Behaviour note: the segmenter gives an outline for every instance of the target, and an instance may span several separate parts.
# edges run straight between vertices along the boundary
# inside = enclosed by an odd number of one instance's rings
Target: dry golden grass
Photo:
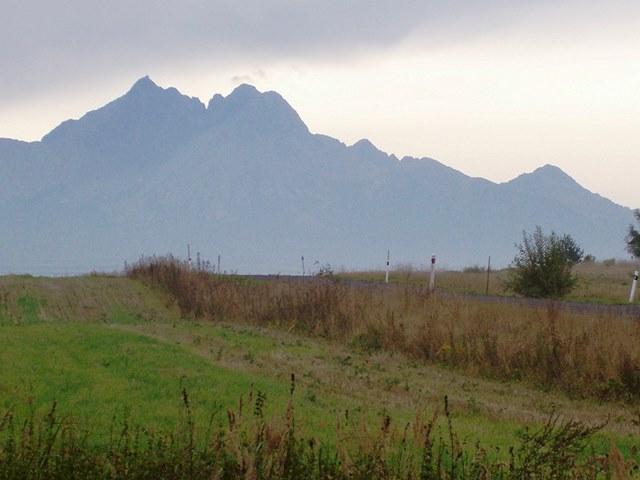
[[[133,282],[124,285],[121,277],[97,275],[92,276],[57,278],[53,279],[24,276],[0,276],[0,323],[30,323],[38,321],[64,321],[69,320],[85,322],[119,322],[131,315],[140,318],[163,320],[168,316],[162,300],[152,292]]]
[[[628,303],[633,273],[637,270],[640,270],[640,262],[623,262],[619,261],[615,262],[611,260],[609,261],[595,263],[581,263],[575,267],[575,273],[578,278],[578,287],[571,297],[579,300],[588,301],[600,300],[615,303]],[[636,303],[638,303],[638,296],[636,296]]]
[[[315,282],[303,282],[281,279],[259,282],[233,277],[222,277],[189,270],[172,258],[154,259],[143,261],[129,269],[128,275],[164,289],[174,298],[184,317],[246,323],[258,326],[276,326],[292,332],[332,339],[370,352],[381,351],[402,353],[413,359],[446,366],[469,374],[496,379],[521,381],[538,388],[560,390],[577,397],[634,400],[640,399],[640,323],[633,313],[572,313],[557,302],[530,305],[524,299],[520,305],[476,301],[463,297],[431,294],[422,286],[410,283],[385,285],[336,282],[334,278],[319,279]]]

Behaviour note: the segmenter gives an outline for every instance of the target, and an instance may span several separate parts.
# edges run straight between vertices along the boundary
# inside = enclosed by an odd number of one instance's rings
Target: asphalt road
[[[486,295],[451,292],[437,287],[436,294],[446,297],[467,299],[474,302],[497,303],[534,307],[558,307],[562,310],[579,314],[599,314],[609,316],[634,317],[640,320],[640,304],[609,304],[563,300],[538,299],[510,296]],[[263,281],[282,281],[298,283],[311,283],[326,282],[328,279],[315,276],[267,275],[248,275],[245,277]],[[395,283],[389,284],[378,282],[338,279],[340,283],[359,288],[392,288],[403,287],[404,285]]]

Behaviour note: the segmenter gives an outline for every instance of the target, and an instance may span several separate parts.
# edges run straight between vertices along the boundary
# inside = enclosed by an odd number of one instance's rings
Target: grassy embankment
[[[257,398],[266,394],[267,418],[282,412],[281,427],[286,429],[285,409],[290,391],[290,373],[296,373],[295,409],[297,430],[343,452],[393,451],[389,445],[381,451],[375,444],[389,416],[397,449],[404,424],[428,427],[428,420],[447,394],[457,439],[466,439],[465,451],[473,453],[476,440],[486,448],[491,458],[509,463],[509,446],[520,444],[517,435],[523,425],[544,421],[553,410],[593,425],[609,416],[609,425],[589,441],[599,452],[606,452],[613,441],[629,459],[638,431],[633,381],[624,378],[625,365],[637,365],[637,333],[633,319],[602,319],[565,314],[561,311],[463,303],[427,296],[421,288],[355,289],[328,282],[312,285],[246,282],[236,278],[222,279],[181,269],[169,263],[129,273],[156,288],[149,290],[138,281],[121,278],[89,277],[55,280],[5,277],[0,284],[0,314],[3,370],[0,403],[17,418],[29,417],[27,397],[33,397],[33,410],[44,415],[55,398],[59,411],[68,413],[91,430],[90,444],[108,446],[115,413],[118,432],[127,418],[156,431],[170,431],[180,420],[183,387],[190,393],[190,412],[203,432],[211,414],[217,412],[216,423],[228,422],[227,409],[239,414],[238,398],[245,398],[245,411],[254,409]],[[510,343],[521,342],[520,349],[534,348],[520,373],[514,374]],[[583,348],[602,353],[577,372],[558,375],[560,369],[589,360],[590,355],[574,357]],[[596,343],[586,343],[589,336],[611,330],[611,321],[618,322],[623,330]],[[448,438],[447,423],[443,415],[432,436]],[[424,436],[414,435],[415,445],[424,445]],[[605,350],[613,351],[609,362],[603,364]],[[341,423],[343,441],[335,428]],[[347,435],[345,425],[355,421]],[[258,418],[245,412],[246,420]]]

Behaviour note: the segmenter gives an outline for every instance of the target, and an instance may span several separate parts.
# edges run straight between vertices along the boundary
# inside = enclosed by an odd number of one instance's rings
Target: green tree
[[[626,249],[634,258],[640,259],[640,231],[636,230],[632,223],[630,224],[628,230],[626,238]],[[638,222],[640,223],[640,209],[635,209],[634,214]]]
[[[537,226],[533,234],[529,235],[523,231],[523,243],[515,246],[518,251],[509,268],[509,276],[506,283],[506,289],[522,295],[534,298],[560,298],[565,296],[575,288],[577,280],[572,274],[572,267],[582,259],[583,252],[570,235],[560,237],[553,232],[549,235],[544,235],[540,226]]]
[[[570,235],[566,234],[559,238],[559,242],[566,255],[568,260],[573,264],[577,264],[583,261],[584,255],[584,251],[575,241]]]

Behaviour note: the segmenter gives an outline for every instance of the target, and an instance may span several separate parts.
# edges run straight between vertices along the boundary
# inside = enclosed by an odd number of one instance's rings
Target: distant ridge
[[[245,273],[301,273],[300,257],[339,268],[382,268],[388,248],[392,253],[392,263],[426,264],[431,254],[438,254],[438,265],[456,268],[484,263],[490,255],[494,266],[506,266],[514,256],[514,243],[521,241],[522,230],[532,231],[537,224],[547,231],[571,234],[586,252],[601,258],[625,258],[624,237],[627,225],[633,220],[632,211],[585,189],[560,169],[550,164],[501,184],[468,176],[433,159],[407,157],[400,159],[378,149],[365,138],[350,146],[328,136],[311,133],[296,111],[277,92],[263,92],[243,83],[226,97],[216,93],[206,105],[171,88],[160,88],[147,75],[135,82],[126,94],[76,120],[66,120],[39,141],[28,143],[0,138],[0,203],[2,207],[0,218],[0,273],[74,273],[95,270],[117,270],[142,254],[185,254],[187,243],[204,258],[223,258],[223,269]]]

